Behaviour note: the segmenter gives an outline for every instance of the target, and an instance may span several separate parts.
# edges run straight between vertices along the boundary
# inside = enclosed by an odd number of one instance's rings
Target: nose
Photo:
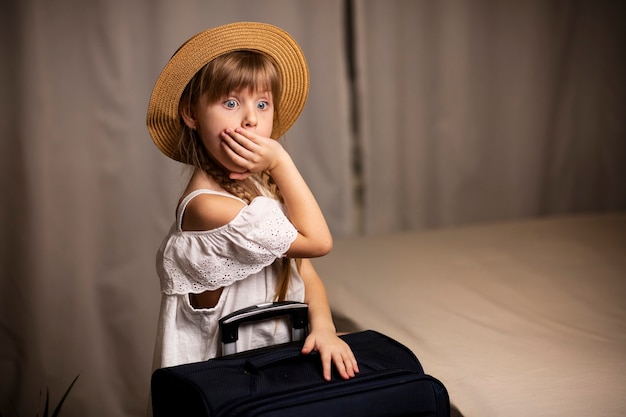
[[[257,117],[256,113],[254,109],[248,109],[246,112],[242,121],[242,127],[247,128],[251,128],[256,127],[257,123]]]

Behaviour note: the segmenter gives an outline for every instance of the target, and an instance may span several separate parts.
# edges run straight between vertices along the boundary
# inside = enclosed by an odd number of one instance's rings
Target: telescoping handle
[[[236,311],[224,317],[219,320],[219,326],[222,344],[222,355],[229,355],[237,352],[236,343],[238,339],[239,326],[244,323],[263,321],[273,318],[284,316],[289,316],[291,321],[292,329],[292,341],[304,340],[306,336],[308,327],[308,305],[304,303],[291,301],[283,301],[279,302],[270,302],[244,308]]]

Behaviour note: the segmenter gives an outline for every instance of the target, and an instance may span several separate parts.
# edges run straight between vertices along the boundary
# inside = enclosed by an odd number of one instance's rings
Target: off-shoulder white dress
[[[181,231],[182,219],[187,203],[200,194],[217,194],[235,198],[231,194],[207,190],[197,190],[182,200],[178,208],[176,221],[163,241],[157,253],[157,271],[160,281],[162,297],[154,355],[153,369],[204,360],[220,355],[218,319],[240,308],[275,300],[278,276],[272,264],[278,258],[283,257],[298,234],[295,227],[290,223],[280,202],[269,197],[256,197],[250,204],[245,206],[231,222],[221,227],[207,231]],[[241,327],[237,345],[239,351],[289,341],[290,329],[285,321],[270,321]],[[215,289],[224,288],[217,305],[209,309],[195,309],[190,305],[189,294]],[[287,300],[304,301],[304,285],[292,260],[292,275]]]

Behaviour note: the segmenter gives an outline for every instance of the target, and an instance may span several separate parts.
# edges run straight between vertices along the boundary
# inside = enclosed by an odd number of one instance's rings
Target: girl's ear
[[[194,130],[196,129],[197,125],[197,121],[195,117],[194,113],[190,105],[183,105],[181,108],[181,115],[185,124],[190,128]]]

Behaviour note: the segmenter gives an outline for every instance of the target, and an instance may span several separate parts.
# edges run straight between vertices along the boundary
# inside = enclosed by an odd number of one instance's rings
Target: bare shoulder
[[[211,230],[222,226],[230,222],[239,212],[245,205],[242,201],[228,196],[216,194],[203,193],[192,198],[187,205],[183,214],[182,225],[182,230],[187,231],[202,231]],[[195,170],[188,183],[179,203],[188,195],[195,191],[204,189],[221,192],[225,192],[213,179],[201,170]]]
[[[200,194],[193,198],[188,204],[183,215],[182,224],[183,231],[203,231],[215,229],[229,223],[242,209],[245,205],[245,203],[237,199],[226,196],[213,194]]]

